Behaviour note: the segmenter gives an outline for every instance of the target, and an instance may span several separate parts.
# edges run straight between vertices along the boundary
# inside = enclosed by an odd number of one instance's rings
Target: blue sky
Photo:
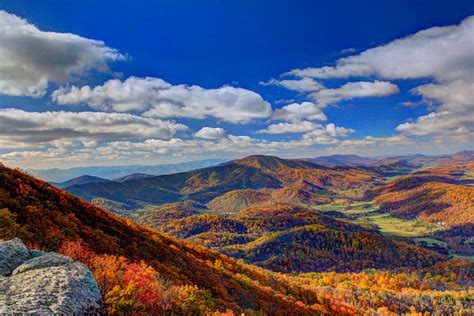
[[[213,157],[232,158],[255,153],[273,154],[288,157],[299,157],[341,153],[372,155],[421,152],[434,154],[473,148],[474,108],[472,97],[474,59],[473,26],[474,2],[468,1],[202,1],[197,6],[196,1],[0,1],[0,57],[9,62],[0,62],[0,160],[25,167],[39,167],[132,163],[152,163],[182,161]]]

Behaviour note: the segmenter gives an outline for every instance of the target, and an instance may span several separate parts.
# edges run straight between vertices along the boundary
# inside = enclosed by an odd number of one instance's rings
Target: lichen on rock
[[[0,241],[0,314],[14,314],[18,313],[37,314],[83,314],[87,313],[98,314],[103,314],[103,307],[101,295],[96,282],[91,272],[85,265],[70,258],[56,253],[46,253],[34,250],[28,250],[20,239],[15,238],[8,241]]]

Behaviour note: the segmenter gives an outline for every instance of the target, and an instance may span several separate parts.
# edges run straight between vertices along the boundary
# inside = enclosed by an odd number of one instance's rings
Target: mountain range
[[[325,191],[329,188],[349,189],[362,184],[377,181],[377,175],[371,171],[349,167],[323,167],[309,162],[297,160],[286,160],[270,156],[251,156],[212,167],[186,172],[120,182],[97,182],[67,187],[66,190],[87,200],[91,201],[95,198],[103,198],[113,201],[127,204],[131,207],[148,203],[155,204],[174,202],[186,199],[206,203],[230,191],[239,190],[283,189],[298,182],[306,181],[320,188],[320,192],[310,193],[315,196],[325,195]]]
[[[321,166],[305,160],[290,160],[269,156],[252,156],[193,171],[117,182],[97,182],[68,186],[65,190],[95,204],[132,219],[155,230],[203,244],[229,255],[278,271],[354,271],[370,267],[393,267],[388,254],[383,255],[383,262],[378,263],[373,259],[366,263],[354,261],[357,256],[344,247],[334,252],[334,242],[328,242],[328,249],[318,248],[327,241],[309,245],[305,240],[330,237],[336,240],[362,240],[367,244],[391,242],[390,246],[376,245],[377,249],[396,250],[399,255],[410,248],[396,240],[386,241],[385,230],[401,227],[394,235],[415,236],[410,242],[417,244],[423,243],[422,239],[444,230],[459,227],[474,224],[474,164],[471,151],[448,156],[430,158],[418,156],[386,158],[372,162],[367,166]],[[461,236],[455,241],[452,236],[437,239],[448,245],[442,249],[426,247],[443,255],[454,254],[461,248],[463,254],[474,255],[474,243],[467,236]],[[334,219],[364,228],[361,238],[359,230],[349,233],[346,226],[328,228],[317,226]],[[254,227],[256,222],[263,226],[279,217],[275,214],[289,207],[279,227],[273,228]],[[268,217],[257,216],[250,221],[245,214],[254,209],[262,210]],[[322,250],[332,259],[323,264],[314,259],[321,255]],[[347,256],[346,266],[340,266],[341,253]],[[269,257],[256,256],[251,253],[262,253],[264,247]],[[295,256],[299,249],[305,249],[306,255]],[[298,264],[289,259],[281,260],[283,256],[287,258],[298,258]],[[298,207],[298,212],[290,211],[292,207]],[[364,254],[372,258],[377,256]]]
[[[472,285],[473,263],[453,257],[472,256],[472,200],[473,162],[468,159],[449,159],[434,168],[415,168],[411,173],[388,177],[375,168],[364,166],[322,166],[307,161],[282,159],[270,156],[251,156],[211,167],[176,174],[111,181],[75,182],[64,191],[20,171],[0,166],[0,238],[20,237],[31,248],[60,252],[87,264],[97,280],[109,313],[141,313],[154,310],[158,297],[169,297],[169,305],[161,305],[185,316],[202,310],[254,314],[289,315],[349,314],[382,312],[405,313],[412,311],[445,314],[472,311],[472,298],[463,294],[462,289]],[[423,211],[418,210],[419,190],[435,193],[423,203]],[[149,286],[133,290],[134,282],[143,282]],[[430,207],[435,204],[435,219],[425,210]],[[446,198],[438,193],[439,187],[446,187]],[[156,299],[150,301],[139,295],[155,295]],[[437,197],[448,202],[438,207]],[[403,203],[399,204],[398,194],[403,194]],[[388,220],[392,232],[384,229]],[[131,275],[141,280],[128,281]],[[452,194],[451,186],[456,186],[456,194]],[[397,295],[402,287],[405,294]],[[405,208],[409,203],[414,209]]]
[[[226,161],[219,159],[207,159],[205,160],[201,160],[181,163],[171,164],[147,165],[131,165],[109,166],[99,166],[77,167],[65,169],[53,168],[55,169],[28,169],[27,171],[33,175],[45,181],[52,182],[64,182],[74,178],[80,177],[86,175],[112,180],[127,176],[131,174],[140,173],[154,175],[168,174],[193,170],[219,164]]]

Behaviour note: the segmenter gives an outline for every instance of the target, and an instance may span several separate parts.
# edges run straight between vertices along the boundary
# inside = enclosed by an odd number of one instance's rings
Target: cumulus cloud
[[[322,112],[321,107],[311,102],[303,102],[301,103],[292,103],[281,108],[275,110],[272,118],[275,120],[280,120],[296,122],[304,119],[308,120],[312,120],[327,121],[327,116]]]
[[[404,135],[392,135],[394,136],[378,137],[368,136],[356,139],[349,139],[343,140],[331,146],[325,148],[325,152],[328,154],[354,154],[368,156],[393,155],[410,154],[414,153],[413,149],[415,145],[418,153],[419,151],[430,152],[438,154],[441,147],[436,148],[435,144],[432,142],[424,142],[416,141]]]
[[[307,121],[300,121],[302,122],[288,123],[279,123],[270,125],[265,129],[257,131],[256,133],[263,134],[273,134],[296,133],[304,133],[301,140],[308,145],[315,144],[337,143],[339,138],[348,136],[350,133],[355,132],[351,128],[339,127],[332,123],[327,124],[326,126]],[[324,137],[325,141],[321,141]],[[330,141],[326,140],[330,139]]]
[[[447,111],[441,112],[432,112],[426,115],[418,117],[415,122],[407,122],[399,125],[396,129],[404,134],[419,136],[434,135],[441,135],[454,133],[470,135],[474,130],[474,112],[470,112],[460,116]]]
[[[22,149],[18,147],[13,151],[5,153],[0,153],[0,160],[9,164],[27,166],[49,166],[53,164],[63,165],[101,163],[122,163],[126,164],[143,162],[143,160],[161,162],[179,157],[188,160],[192,157],[201,158],[204,153],[208,157],[213,156],[228,157],[237,153],[241,154],[281,154],[285,153],[294,154],[297,148],[299,153],[316,145],[336,144],[340,142],[339,138],[347,135],[352,130],[341,127],[336,127],[333,123],[325,126],[318,125],[311,131],[302,135],[300,139],[284,141],[271,141],[255,138],[245,135],[229,135],[218,138],[201,138],[197,137],[188,139],[173,137],[166,139],[149,138],[145,139],[131,139],[94,142],[85,140],[81,137],[79,143],[70,139],[58,139],[50,142],[49,147],[45,147],[33,149]]]
[[[219,139],[224,137],[225,135],[225,130],[222,128],[203,127],[193,135],[196,137],[206,139]]]
[[[474,78],[474,64],[473,60],[474,52],[474,17],[470,16],[458,25],[442,27],[435,27],[427,29],[401,39],[364,51],[360,54],[339,59],[334,67],[326,67],[299,69],[292,70],[288,74],[304,77],[327,78],[365,77],[374,75],[389,79],[407,79],[432,77],[440,81],[454,80],[460,78]]]
[[[0,109],[0,138],[4,141],[0,144],[3,148],[10,147],[17,147],[19,143],[25,146],[35,146],[48,145],[65,146],[62,142],[74,140],[82,141],[87,146],[93,146],[96,141],[124,139],[168,138],[172,136],[178,131],[182,131],[188,129],[185,125],[159,119],[145,118],[131,114],[119,113],[89,112],[67,112],[63,111],[53,112],[28,112],[17,109]]]
[[[324,106],[336,103],[343,100],[349,100],[354,98],[369,97],[379,97],[391,95],[399,92],[398,87],[393,83],[381,81],[376,81],[372,82],[349,82],[338,88],[334,89],[324,89],[311,94],[311,96],[319,105]]]
[[[263,139],[254,138],[246,135],[230,135],[219,138],[210,139],[198,138],[184,140],[186,139],[173,138],[165,140],[148,139],[144,141],[117,141],[109,143],[109,146],[113,148],[113,151],[121,150],[128,151],[144,151],[157,152],[162,154],[167,153],[167,154],[183,152],[187,154],[222,152],[233,153],[265,153],[276,152],[283,150],[301,149],[315,145],[323,145],[339,143],[339,138],[347,136],[352,130],[330,124],[325,126],[317,124],[311,132],[303,134],[300,139],[284,141],[270,141]]]
[[[309,145],[318,144],[335,144],[340,142],[339,138],[345,137],[351,133],[355,131],[348,128],[341,127],[337,127],[335,124],[331,123],[324,126],[320,125],[315,129],[303,135],[301,142],[303,144]]]
[[[396,136],[382,137],[376,137],[368,136],[364,138],[360,139],[353,139],[345,140],[339,143],[333,150],[349,151],[360,152],[361,149],[372,148],[383,148],[393,146],[413,145],[416,143],[408,137],[401,135],[394,135]]]
[[[96,86],[94,89],[87,85],[80,88],[75,86],[69,87],[62,87],[52,93],[52,99],[59,104],[68,105],[84,103],[95,109],[105,111],[116,111],[120,112],[135,111],[143,112],[150,109],[160,93],[171,88],[172,85],[159,78],[148,77],[144,78],[130,77],[124,81],[117,79],[108,80],[102,85]]]
[[[437,141],[457,139],[472,142],[474,130],[474,15],[463,20],[460,24],[442,27],[433,27],[377,47],[364,51],[359,54],[339,59],[334,66],[291,70],[288,74],[300,77],[309,77],[322,79],[335,78],[362,77],[374,77],[386,79],[410,79],[429,78],[434,82],[412,89],[412,93],[419,95],[423,98],[423,102],[431,105],[432,112],[401,124],[395,129],[404,135],[413,136],[430,136]],[[318,101],[323,104],[340,99],[340,95],[334,91],[327,92],[322,90],[311,95]],[[410,102],[402,105],[412,106],[421,102]],[[390,91],[388,85],[386,91]]]
[[[250,90],[228,86],[215,89],[206,89],[196,85],[172,85],[161,79],[149,77],[145,78],[131,77],[124,81],[116,79],[110,80],[99,86],[94,87],[84,86],[80,88],[73,86],[59,89],[53,92],[52,97],[54,101],[60,104],[74,104],[85,103],[95,109],[106,111],[114,111],[123,112],[132,111],[143,112],[143,116],[160,118],[177,117],[183,117],[199,119],[210,117],[233,123],[247,123],[253,119],[269,117],[272,113],[271,105],[258,94]]]
[[[272,79],[267,82],[261,82],[258,84],[265,85],[272,85],[282,87],[291,90],[301,92],[311,92],[320,90],[325,87],[320,83],[311,78],[306,77],[296,80],[282,80]]]
[[[255,133],[262,134],[274,134],[295,133],[299,133],[308,132],[316,129],[319,125],[312,122],[306,121],[300,121],[302,122],[289,123],[283,122],[269,125],[267,128],[258,131]]]
[[[45,32],[17,16],[0,10],[0,94],[19,96],[40,97],[45,94],[49,82],[62,83],[70,80],[74,77],[82,75],[93,69],[100,71],[108,71],[108,62],[124,59],[124,56],[114,49],[107,47],[104,42],[81,37],[77,35],[68,33]]]
[[[474,110],[474,81],[468,81],[460,79],[458,80],[441,84],[428,84],[412,89],[412,92],[430,101],[440,102],[439,110],[449,110],[455,112],[462,112],[467,109]]]
[[[396,130],[406,135],[423,136],[433,135],[440,142],[444,137],[448,141],[452,140],[452,136],[461,141],[472,141],[474,138],[474,81],[470,82],[463,80],[456,80],[456,81],[437,84],[426,84],[413,89],[413,93],[421,96],[430,103],[438,103],[435,111],[419,117],[414,121],[406,122],[399,125]]]

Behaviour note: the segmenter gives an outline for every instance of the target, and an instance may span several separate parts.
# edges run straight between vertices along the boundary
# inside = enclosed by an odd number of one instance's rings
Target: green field
[[[398,218],[386,213],[373,212],[364,216],[358,217],[354,222],[358,224],[365,225],[373,225],[377,226],[382,233],[388,235],[406,236],[410,237],[419,236],[425,235],[433,232],[437,230],[437,227],[434,225],[425,223],[415,220],[407,220]]]
[[[463,176],[462,179],[474,179],[474,171],[466,171]]]
[[[347,206],[332,204],[332,203],[330,204],[319,205],[315,208],[318,210],[323,212],[330,211],[343,211]]]
[[[317,207],[320,211],[327,212],[335,211],[340,212],[349,217],[351,222],[355,223],[362,226],[378,229],[382,233],[388,235],[393,235],[411,237],[422,236],[434,232],[438,229],[436,225],[426,223],[415,220],[402,219],[393,216],[388,213],[382,213],[378,210],[378,206],[372,202],[357,202],[346,205],[335,204],[335,203],[323,205]]]

